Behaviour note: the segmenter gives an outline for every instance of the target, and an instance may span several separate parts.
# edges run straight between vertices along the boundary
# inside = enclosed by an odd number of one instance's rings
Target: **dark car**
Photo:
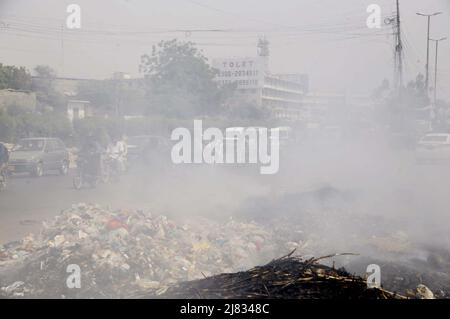
[[[8,169],[11,173],[21,173],[26,172],[38,177],[42,176],[44,172],[54,170],[59,171],[60,174],[65,175],[67,174],[69,165],[69,154],[63,142],[57,138],[26,138],[19,141],[11,151]]]

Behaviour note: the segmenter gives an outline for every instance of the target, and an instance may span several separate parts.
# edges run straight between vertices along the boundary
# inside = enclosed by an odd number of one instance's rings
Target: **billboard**
[[[216,79],[220,84],[224,85],[236,82],[238,89],[246,89],[259,88],[263,86],[264,75],[266,71],[264,60],[263,58],[229,58],[225,59],[217,59],[213,60],[212,67],[218,70],[218,73]]]

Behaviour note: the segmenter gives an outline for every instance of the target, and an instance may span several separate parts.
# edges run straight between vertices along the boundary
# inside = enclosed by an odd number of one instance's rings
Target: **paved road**
[[[35,178],[27,176],[15,176],[10,179],[7,189],[0,194],[0,243],[3,242],[20,238],[25,234],[40,227],[41,221],[52,217],[62,210],[68,208],[72,203],[83,202],[95,202],[99,201],[101,197],[104,197],[105,185],[94,190],[84,190],[76,191],[72,186],[72,176],[61,176],[48,174],[40,178]]]

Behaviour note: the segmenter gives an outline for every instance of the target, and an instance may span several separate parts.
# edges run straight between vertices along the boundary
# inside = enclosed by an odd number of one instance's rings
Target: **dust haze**
[[[81,9],[81,29],[66,28],[67,6],[74,1],[46,1],[0,0],[0,67],[5,68],[0,77],[0,135],[0,142],[11,147],[8,167],[15,165],[0,196],[0,244],[5,247],[31,233],[39,233],[43,222],[80,203],[98,204],[111,210],[140,210],[200,229],[212,224],[218,227],[232,221],[257,225],[276,238],[278,255],[250,256],[245,266],[255,266],[294,251],[296,255],[317,257],[350,252],[323,262],[365,276],[367,264],[393,265],[428,274],[430,288],[435,292],[450,288],[450,155],[447,145],[437,146],[431,162],[419,161],[423,136],[439,134],[450,138],[450,42],[442,38],[450,35],[450,1],[401,1],[401,32],[397,29],[396,1],[380,0],[381,27],[372,29],[366,27],[367,7],[374,1],[330,1],[288,0],[279,2],[243,1],[84,1],[76,1]],[[191,129],[194,119],[202,119],[204,128],[258,127],[287,129],[280,143],[279,172],[269,175],[260,174],[259,164],[174,164],[170,153],[175,142],[170,135],[177,126]],[[14,149],[24,138],[58,138],[68,151],[67,172],[58,175],[53,168],[37,177],[35,155],[32,160],[31,174],[15,174],[22,162],[14,162]],[[117,141],[127,142],[126,169],[112,172],[109,180],[76,185],[84,144],[94,140],[106,148],[118,146]],[[439,65],[435,63],[435,43],[430,43],[429,84],[425,78],[426,52],[426,19],[415,13],[443,12],[432,18],[432,39],[439,39]],[[6,66],[24,67],[24,77],[8,84]],[[143,136],[149,140],[155,137],[162,147],[133,144],[132,139]],[[234,77],[232,69],[249,61],[258,66]],[[16,92],[28,96],[14,101],[2,97]],[[440,287],[436,278],[438,271],[445,277]],[[398,277],[394,268],[385,278]],[[135,146],[140,148],[133,159],[130,154]],[[213,71],[209,67],[215,63],[223,69]],[[227,271],[244,270],[242,266]]]

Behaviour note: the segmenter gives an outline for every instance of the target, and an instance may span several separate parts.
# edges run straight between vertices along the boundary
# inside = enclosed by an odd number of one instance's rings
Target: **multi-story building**
[[[267,74],[264,78],[264,81],[262,89],[261,101],[261,105],[270,109],[271,109],[275,117],[290,120],[297,120],[301,119],[305,109],[302,106],[302,97],[306,94],[305,89],[300,83],[284,79],[278,75],[271,75]]]
[[[306,93],[308,89],[308,80],[306,75],[296,74],[275,75],[270,73],[268,67],[268,53],[267,42],[259,42],[259,53],[257,57],[228,58],[222,59],[214,59],[212,65],[218,72],[216,79],[220,84],[225,85],[232,83],[236,83],[238,95],[259,106],[265,107],[272,111],[273,115],[278,118],[282,118],[294,120],[301,118],[303,112],[302,107],[302,98]]]

